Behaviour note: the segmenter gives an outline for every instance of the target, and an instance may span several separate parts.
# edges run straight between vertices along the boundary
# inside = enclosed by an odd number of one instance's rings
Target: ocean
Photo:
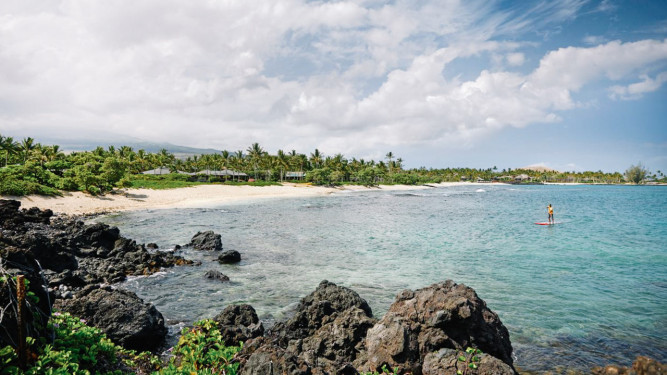
[[[186,244],[197,231],[212,230],[222,235],[223,247],[240,251],[243,261],[235,266],[216,263],[217,254],[184,249],[183,256],[203,262],[199,267],[178,267],[147,277],[132,278],[121,285],[154,304],[175,330],[196,320],[213,317],[231,303],[250,303],[267,325],[287,317],[302,297],[312,292],[323,279],[351,288],[368,301],[376,317],[381,318],[401,289],[417,289],[448,278],[472,287],[509,329],[516,364],[521,370],[540,372],[560,368],[588,370],[593,366],[611,364],[630,365],[637,355],[646,355],[667,363],[667,186],[570,186],[544,185],[522,186],[488,184],[436,188],[425,190],[348,192],[321,197],[273,199],[194,209],[153,210],[112,214],[95,219],[119,227],[122,235],[141,243],[156,242],[163,250]],[[231,284],[204,279],[204,272],[213,269],[230,276]],[[546,205],[553,204],[557,225],[541,226],[533,223],[547,220]]]

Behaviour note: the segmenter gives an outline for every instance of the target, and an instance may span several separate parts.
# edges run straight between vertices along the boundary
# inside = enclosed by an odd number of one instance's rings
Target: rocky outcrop
[[[512,348],[509,338],[509,333],[496,314],[487,308],[485,302],[478,297],[473,289],[449,280],[416,291],[406,290],[400,293],[384,317],[369,331],[365,341],[368,359],[363,368],[379,369],[384,365],[391,367],[397,366],[417,375],[422,372],[422,364],[428,354],[444,349],[464,350],[468,347],[480,348],[484,353],[499,359],[513,369]]]
[[[60,299],[56,303],[55,308],[86,320],[88,324],[99,328],[114,342],[126,348],[140,351],[157,349],[164,341],[167,331],[163,317],[152,304],[145,303],[133,292],[105,287],[89,286],[77,293],[77,298],[65,300]]]
[[[21,202],[0,200],[0,256],[13,264],[23,264],[34,269],[33,265],[41,265],[46,280],[52,289],[63,284],[75,290],[87,285],[99,283],[113,283],[122,281],[129,275],[147,275],[166,267],[177,265],[192,264],[192,262],[170,252],[150,252],[142,245],[121,236],[118,228],[99,223],[88,225],[73,218],[65,217],[51,218],[52,214],[49,210],[43,211],[33,209],[17,211]]]
[[[197,232],[192,238],[190,242],[186,245],[198,250],[222,250],[222,246],[221,235],[217,234],[212,231],[207,231],[203,232]]]
[[[28,289],[38,298],[28,298],[26,307],[27,335],[33,337],[47,337],[48,332],[42,332],[50,313],[53,302],[56,298],[71,298],[85,286],[123,281],[128,275],[145,275],[155,272],[164,267],[193,263],[172,253],[146,251],[145,247],[121,236],[118,229],[104,224],[87,225],[72,217],[54,217],[50,210],[20,209],[20,201],[0,200],[0,275],[6,277],[0,289],[0,306],[16,306],[16,289],[12,277],[22,273],[30,283]],[[16,346],[16,331],[17,323],[13,308],[8,308],[0,317],[0,347],[7,345]]]
[[[428,354],[424,358],[422,366],[422,375],[430,375],[457,374],[457,372],[479,375],[514,375],[515,371],[512,367],[496,358],[486,354],[478,354],[479,362],[474,362],[469,359],[473,356],[466,355],[465,351],[460,351],[445,348]],[[474,363],[477,367],[474,372],[468,367],[470,363]],[[462,356],[467,360],[462,361],[458,358]]]
[[[604,367],[597,367],[592,369],[592,374],[595,375],[662,375],[667,374],[667,365],[661,363],[653,359],[643,356],[638,356],[634,362],[631,368],[613,365],[609,365]]]
[[[204,275],[205,278],[222,282],[225,282],[230,281],[229,277],[216,270],[208,270]]]
[[[218,262],[222,264],[226,264],[237,263],[241,261],[241,256],[239,252],[235,250],[229,250],[221,253],[218,258]]]
[[[357,293],[347,288],[323,280],[314,292],[301,300],[293,317],[285,322],[277,323],[265,338],[252,340],[244,349],[240,357],[244,364],[242,372],[246,374],[261,374],[280,373],[305,374],[334,373],[342,369],[351,368],[359,353],[364,351],[364,340],[367,331],[375,324],[370,307]]]
[[[240,342],[246,342],[252,339],[262,336],[264,333],[264,328],[252,306],[246,304],[232,305],[228,306],[219,314],[212,319],[218,323],[225,345],[230,346],[236,346]]]

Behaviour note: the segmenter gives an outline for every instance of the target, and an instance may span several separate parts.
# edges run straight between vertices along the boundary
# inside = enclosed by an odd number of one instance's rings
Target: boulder
[[[164,341],[167,331],[164,318],[152,304],[146,303],[134,293],[129,291],[108,287],[88,286],[76,294],[76,298],[67,300],[59,299],[55,305],[55,309],[67,312],[73,315],[86,320],[88,324],[99,328],[114,342],[128,349],[143,351],[148,350],[153,351],[159,348]]]
[[[233,305],[228,306],[219,314],[213,318],[219,325],[225,345],[228,346],[236,346],[240,342],[246,342],[252,339],[262,336],[264,333],[264,328],[257,315],[253,307],[247,304]]]
[[[268,338],[258,338],[243,348],[242,355],[240,356],[241,368],[239,373],[243,375],[275,375],[279,374],[300,375],[311,375],[312,373],[310,366],[294,354],[277,345]],[[244,358],[243,354],[250,355]]]
[[[319,329],[324,325],[333,321],[338,313],[341,313],[348,309],[355,308],[361,309],[367,317],[372,317],[372,311],[367,302],[358,295],[355,291],[324,280],[318,286],[314,292],[302,299],[297,307],[295,315],[285,323],[277,323],[273,330],[278,334],[281,339],[281,345],[286,346],[290,340],[303,339],[314,334]]]
[[[203,232],[197,232],[192,238],[190,242],[187,246],[200,250],[222,250],[221,234],[216,234],[212,231],[207,231]]]
[[[422,367],[422,375],[458,374],[457,372],[479,375],[515,375],[515,371],[512,367],[498,359],[489,355],[483,354],[478,354],[479,362],[473,362],[478,366],[473,373],[467,366],[470,362],[471,355],[466,355],[465,351],[459,351],[452,349],[443,348],[435,352],[430,353],[425,356]],[[463,355],[467,361],[460,361],[459,357]]]
[[[217,280],[223,282],[225,282],[230,281],[229,277],[216,270],[209,270],[205,273],[204,277],[208,279]]]
[[[265,338],[252,340],[249,346],[245,346],[239,357],[243,363],[242,374],[269,374],[271,369],[274,373],[307,374],[355,373],[353,363],[364,350],[364,339],[367,332],[375,323],[370,306],[355,292],[347,288],[338,286],[325,280],[321,282],[315,291],[301,300],[293,317],[286,321],[277,323]]]
[[[379,369],[384,365],[391,367],[398,366],[406,371],[418,374],[422,372],[422,364],[429,353],[437,352],[442,349],[464,350],[468,347],[478,348],[487,354],[499,359],[513,369],[512,350],[508,331],[495,313],[488,309],[485,302],[478,297],[473,289],[449,280],[416,291],[406,290],[400,293],[383,318],[369,331],[365,341],[368,359],[364,368]]]
[[[222,252],[218,258],[218,262],[224,264],[237,263],[241,261],[241,256],[239,252],[235,250],[230,250]]]

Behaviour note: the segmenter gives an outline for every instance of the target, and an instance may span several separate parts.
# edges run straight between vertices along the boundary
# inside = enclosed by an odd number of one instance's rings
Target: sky
[[[93,1],[3,0],[0,4],[0,134],[16,138],[59,139],[64,143],[84,138],[109,141],[135,139],[222,150],[246,150],[254,141],[274,155],[280,149],[310,154],[317,147],[323,154],[380,160],[390,151],[408,167],[442,168],[446,167],[507,168],[540,165],[563,171],[622,171],[640,162],[651,171],[667,171],[667,2],[663,0],[572,0],[542,1],[446,0],[393,1],[215,0],[127,0]]]

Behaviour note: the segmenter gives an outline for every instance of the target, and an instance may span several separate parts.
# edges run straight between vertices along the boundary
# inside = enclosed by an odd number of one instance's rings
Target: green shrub
[[[242,342],[238,346],[224,347],[222,336],[217,323],[212,320],[203,320],[195,323],[193,327],[184,329],[178,343],[172,350],[173,356],[167,366],[161,370],[160,374],[170,375],[181,374],[214,374],[237,375],[239,363],[234,361],[234,355],[242,349]]]

